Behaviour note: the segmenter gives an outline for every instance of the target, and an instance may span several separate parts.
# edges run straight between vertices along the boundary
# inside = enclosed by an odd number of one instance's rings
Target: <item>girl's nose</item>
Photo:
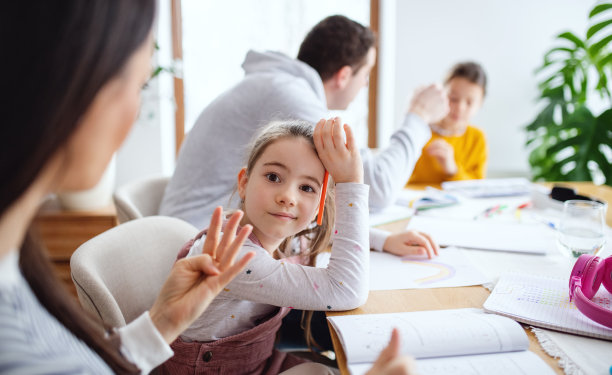
[[[296,202],[296,198],[294,193],[293,195],[293,189],[283,189],[277,193],[276,199],[278,204],[282,205],[291,206],[289,207],[295,206]]]

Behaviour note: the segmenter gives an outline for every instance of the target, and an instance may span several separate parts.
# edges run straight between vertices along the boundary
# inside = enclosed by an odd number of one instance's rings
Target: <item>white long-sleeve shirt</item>
[[[111,370],[99,356],[69,331],[41,305],[21,273],[18,265],[20,252],[13,250],[0,260],[0,374],[112,374]],[[121,353],[145,374],[172,356],[173,352],[153,324],[147,311],[138,318],[118,331],[121,338]]]
[[[253,241],[246,241],[241,250],[241,255],[254,250],[256,255],[247,266],[215,299],[203,314],[181,336],[184,340],[211,341],[246,331],[271,315],[279,306],[307,310],[346,310],[358,307],[366,301],[369,288],[368,204],[368,186],[363,184],[345,183],[336,185],[336,220],[330,261],[327,268],[316,268],[274,259],[269,252]],[[193,244],[187,257],[202,253],[203,239]]]
[[[237,173],[246,162],[248,144],[256,132],[273,120],[300,119],[314,124],[322,118],[329,117],[323,83],[318,73],[307,64],[279,53],[249,51],[242,66],[246,75],[241,82],[221,95],[205,108],[184,141],[179,154],[175,171],[167,187],[160,206],[160,214],[180,218],[199,228],[206,227],[216,206],[236,208],[229,200],[236,183]],[[360,150],[364,166],[364,182],[370,186],[369,208],[374,212],[394,203],[398,193],[408,180],[424,146],[431,136],[430,128],[418,115],[408,114],[397,131],[392,136],[388,146],[374,154],[367,149]],[[374,231],[370,233],[370,246],[380,252],[389,232]]]

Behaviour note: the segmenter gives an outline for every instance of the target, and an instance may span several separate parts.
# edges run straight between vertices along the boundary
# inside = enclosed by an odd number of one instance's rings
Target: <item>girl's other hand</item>
[[[436,139],[430,143],[427,147],[425,151],[430,155],[434,157],[440,164],[448,176],[454,176],[457,172],[457,167],[456,163],[454,159],[454,149],[449,143],[442,139]]]
[[[399,256],[416,255],[425,255],[430,259],[434,256],[439,255],[439,246],[427,233],[411,230],[401,232],[389,235],[385,241],[382,250]]]
[[[354,137],[351,129],[346,123],[342,128],[340,118],[336,117],[328,120],[321,119],[316,125],[313,136],[316,149],[319,156],[325,168],[336,183],[344,183],[348,182],[363,183],[363,167],[359,151],[356,146]],[[342,132],[343,128],[346,135],[346,144]]]
[[[168,344],[172,343],[196,318],[200,316],[217,295],[244,267],[251,260],[255,254],[251,251],[234,263],[236,256],[252,229],[250,225],[244,226],[236,237],[236,230],[243,214],[239,211],[233,214],[225,228],[222,238],[219,240],[221,229],[223,213],[221,207],[217,207],[212,217],[209,231],[204,243],[202,255],[181,259],[175,263],[150,312],[151,319]]]

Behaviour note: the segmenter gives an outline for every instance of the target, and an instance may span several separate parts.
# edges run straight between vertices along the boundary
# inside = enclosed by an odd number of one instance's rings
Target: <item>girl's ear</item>
[[[239,171],[238,176],[237,187],[238,193],[242,201],[243,200],[245,199],[246,190],[246,186],[248,181],[248,177],[246,173],[246,168],[243,168]]]

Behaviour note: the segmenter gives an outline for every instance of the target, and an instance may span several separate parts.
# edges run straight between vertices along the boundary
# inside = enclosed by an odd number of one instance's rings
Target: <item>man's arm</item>
[[[398,193],[408,180],[424,146],[432,135],[428,124],[436,122],[446,115],[448,111],[448,101],[445,91],[438,85],[431,85],[416,91],[411,103],[407,114],[401,127],[392,135],[389,146],[374,155],[368,150],[362,150],[362,157],[364,164],[364,182],[370,186],[370,194],[369,203],[371,211],[380,210],[394,203]]]

